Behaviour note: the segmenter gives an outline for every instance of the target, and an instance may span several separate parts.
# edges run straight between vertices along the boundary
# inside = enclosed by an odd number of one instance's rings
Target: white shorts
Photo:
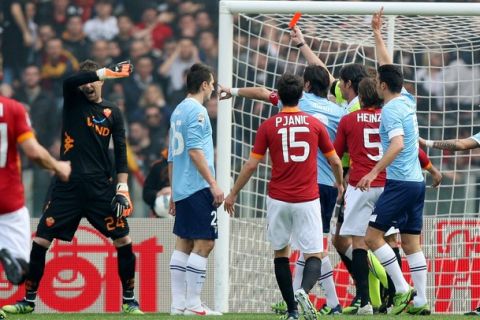
[[[323,252],[323,241],[322,220],[320,204],[318,199],[306,202],[294,203],[285,202],[267,197],[267,238],[274,250],[281,250],[290,244],[302,252],[308,254],[318,253]]]
[[[5,248],[9,250],[13,257],[21,258],[28,262],[29,262],[31,241],[31,233],[28,209],[23,207],[13,212],[0,215],[0,247],[1,249]]]
[[[348,184],[345,196],[345,201],[344,220],[339,233],[342,236],[365,236],[371,214],[378,199],[384,188],[382,187],[374,187],[367,191],[362,191]]]

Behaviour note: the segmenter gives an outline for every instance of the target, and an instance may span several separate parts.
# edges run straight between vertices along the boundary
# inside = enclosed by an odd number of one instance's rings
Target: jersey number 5
[[[381,143],[377,141],[373,142],[371,141],[371,137],[376,135],[379,140],[379,129],[377,128],[364,128],[363,132],[364,134],[364,147],[367,149],[375,148],[378,149],[378,155],[372,155],[369,153],[367,153],[368,158],[372,160],[377,162],[382,158],[383,154],[383,149]]]
[[[301,162],[305,161],[308,157],[310,152],[310,145],[305,141],[297,141],[295,137],[296,133],[305,133],[310,131],[308,127],[302,126],[298,127],[293,127],[283,128],[279,129],[277,133],[281,134],[282,143],[282,147],[283,159],[286,164],[291,160],[294,162]],[[303,148],[303,154],[298,156],[299,155],[290,155],[288,150],[292,148]]]

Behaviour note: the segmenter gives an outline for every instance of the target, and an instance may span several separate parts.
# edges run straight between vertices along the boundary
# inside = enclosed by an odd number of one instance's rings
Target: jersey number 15
[[[305,161],[308,157],[310,152],[310,145],[305,141],[300,141],[296,140],[296,133],[306,133],[310,132],[309,128],[304,126],[296,127],[281,128],[276,132],[281,135],[283,159],[286,164],[291,160],[294,162],[301,162]],[[290,155],[288,151],[292,148],[303,148],[303,155]]]

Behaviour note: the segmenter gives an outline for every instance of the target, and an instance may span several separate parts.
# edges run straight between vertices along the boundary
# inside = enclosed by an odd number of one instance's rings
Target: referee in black
[[[129,235],[129,228],[126,217],[132,212],[133,208],[129,195],[127,181],[128,175],[127,170],[126,141],[123,117],[118,107],[102,98],[101,93],[104,80],[128,77],[133,69],[129,62],[120,63],[111,69],[101,68],[94,61],[86,60],[80,66],[80,71],[63,82],[63,96],[64,100],[61,154],[61,160],[71,161],[72,172],[69,182],[54,181],[49,198],[37,228],[36,236],[33,240],[29,266],[29,272],[26,278],[26,297],[13,305],[5,305],[2,309],[8,313],[21,314],[34,312],[37,290],[44,272],[46,252],[54,238],[71,241],[82,217],[86,217],[90,224],[107,237],[111,238],[118,254],[118,270],[123,290],[123,298],[122,311],[131,314],[143,314],[134,296],[135,263],[136,259],[132,249],[132,241]],[[113,138],[115,165],[114,171],[108,149],[111,138]],[[116,177],[112,177],[112,172],[116,172]]]

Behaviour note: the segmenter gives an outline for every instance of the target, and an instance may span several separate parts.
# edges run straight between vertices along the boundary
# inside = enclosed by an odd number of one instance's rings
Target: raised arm
[[[238,96],[267,102],[271,102],[270,97],[273,92],[263,87],[254,87],[236,88],[232,88],[226,87],[219,85],[219,90],[220,100],[228,99],[234,96]]]
[[[419,140],[420,145],[433,148],[445,150],[456,151],[460,151],[474,149],[480,146],[478,142],[472,137],[461,139],[439,140],[425,140],[421,137]]]
[[[304,57],[310,65],[319,65],[325,68],[329,73],[330,85],[336,80],[333,76],[328,70],[325,64],[311,49],[305,42],[303,35],[299,27],[295,26],[291,31],[290,36],[291,34],[291,40],[300,51]]]
[[[381,30],[383,22],[383,6],[379,11],[375,12],[372,17],[371,24],[375,42],[376,54],[378,61],[380,66],[387,64],[393,64],[393,59],[389,54],[383,39],[382,36]]]

